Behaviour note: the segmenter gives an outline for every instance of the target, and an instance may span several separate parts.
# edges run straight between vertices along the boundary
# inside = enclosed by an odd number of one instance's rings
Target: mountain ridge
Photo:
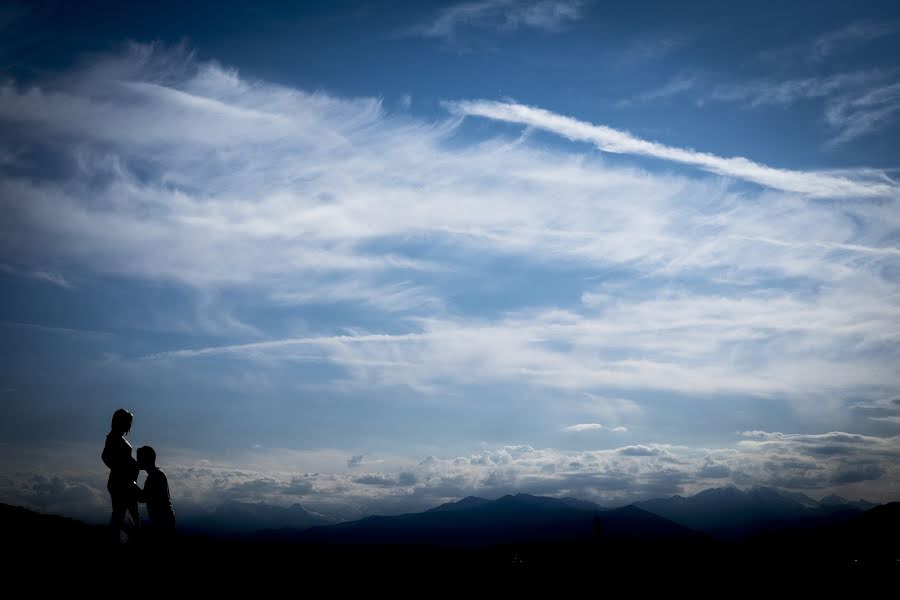
[[[835,496],[830,502],[817,501],[804,494],[763,486],[757,486],[743,490],[734,486],[711,488],[688,497],[674,496],[638,502],[634,505],[685,526],[720,538],[732,540],[743,539],[780,529],[810,527],[840,523],[864,511],[864,505],[838,501],[843,499]]]

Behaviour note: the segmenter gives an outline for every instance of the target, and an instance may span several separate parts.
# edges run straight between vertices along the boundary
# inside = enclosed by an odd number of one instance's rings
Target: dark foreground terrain
[[[23,583],[36,593],[63,588],[76,595],[93,590],[104,594],[161,593],[175,597],[186,591],[224,593],[274,591],[302,596],[325,587],[331,594],[351,589],[408,594],[429,589],[434,596],[450,589],[479,589],[481,585],[508,586],[526,590],[533,585],[586,589],[670,590],[711,592],[724,583],[734,591],[789,583],[805,589],[836,589],[848,585],[857,591],[895,584],[900,573],[900,502],[878,506],[848,518],[811,527],[771,530],[742,541],[724,541],[688,528],[634,506],[608,510],[521,494],[493,501],[452,503],[423,513],[368,519],[299,531],[287,529],[263,531],[240,537],[213,537],[183,532],[163,546],[137,534],[125,545],[113,540],[105,528],[0,503],[0,525],[3,531],[4,569],[6,584]]]

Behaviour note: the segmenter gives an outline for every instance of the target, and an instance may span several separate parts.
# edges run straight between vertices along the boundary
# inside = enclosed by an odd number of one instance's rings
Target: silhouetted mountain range
[[[705,536],[634,506],[602,510],[592,503],[569,499],[559,499],[522,494],[508,495],[493,501],[472,497],[453,503],[445,504],[425,512],[391,516],[372,516],[361,520],[322,527],[316,527],[297,535],[296,540],[304,543],[366,545],[423,545],[472,548],[517,544],[593,544],[601,540],[605,542],[698,542]]]
[[[311,527],[335,523],[338,520],[307,509],[298,503],[287,508],[263,503],[249,503],[233,501],[218,506],[212,513],[192,515],[189,519],[184,520],[183,525],[193,531],[208,533],[235,534],[246,534],[261,530],[286,528],[296,530],[303,530]]]
[[[851,507],[863,511],[869,510],[877,505],[862,499],[851,501],[837,495],[832,494],[821,499],[818,503],[819,507],[832,507],[842,509],[847,507]]]
[[[694,530],[703,532],[721,539],[744,539],[752,536],[786,529],[818,527],[843,522],[874,506],[866,501],[849,502],[837,496],[830,496],[819,502],[803,494],[788,492],[767,487],[757,487],[747,490],[741,490],[735,487],[725,487],[706,490],[690,497],[675,496],[635,503],[638,507]]]
[[[803,494],[762,487],[743,490],[733,487],[707,489],[691,497],[674,496],[635,503],[636,507],[690,529],[708,534],[719,539],[737,540],[768,532],[799,528],[811,528],[842,522],[876,505],[863,500],[850,501],[835,495],[817,501]],[[261,503],[233,502],[220,505],[210,512],[194,510],[179,511],[179,525],[184,529],[195,532],[225,535],[249,534],[263,530],[286,530],[287,535],[314,527],[338,524],[342,519],[312,511],[297,503],[287,508]],[[561,508],[584,511],[609,511],[609,507],[603,507],[593,502],[568,497],[559,499],[518,494],[497,500],[491,500],[472,496],[425,510],[423,514],[467,511],[476,507],[488,512],[497,502],[509,509],[510,498],[516,498],[518,508],[531,502],[530,509]],[[370,517],[361,521],[388,519],[395,517]],[[412,517],[408,515],[399,515],[401,524]],[[345,521],[341,527],[351,527]]]

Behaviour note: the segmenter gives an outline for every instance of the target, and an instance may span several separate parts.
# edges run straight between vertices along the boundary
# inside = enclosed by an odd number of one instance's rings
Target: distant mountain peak
[[[639,502],[636,506],[685,526],[723,538],[732,539],[742,539],[769,530],[788,527],[797,527],[802,522],[837,522],[852,517],[856,512],[867,510],[872,505],[850,502],[837,496],[825,498],[820,503],[805,494],[767,486],[757,486],[743,490],[733,486],[708,489],[687,498],[676,496]]]
[[[702,491],[689,498],[720,498],[727,497],[734,498],[743,496],[746,493],[734,486],[731,485],[717,488],[710,488]],[[682,498],[679,495],[678,498]]]
[[[445,503],[427,510],[426,512],[440,512],[462,510],[476,507],[489,502],[489,500],[474,496],[468,496],[458,501]]]
[[[506,495],[495,501],[499,504],[524,507],[562,508],[571,506],[566,501],[556,498],[544,496],[540,496],[524,493],[518,493],[514,495]]]
[[[819,506],[830,508],[849,508],[866,511],[878,505],[861,498],[855,501],[850,500],[836,494],[830,494],[819,501]]]
[[[818,508],[819,504],[816,500],[800,492],[792,492],[771,487],[765,486],[757,486],[751,489],[751,493],[774,499],[783,499],[797,504],[806,508]]]
[[[325,519],[329,519],[325,515],[309,509],[298,503],[295,503],[287,509],[288,513],[295,514],[293,515],[299,514],[316,517],[319,517]]]
[[[820,500],[820,504],[825,506],[844,505],[850,502],[845,498],[836,494],[831,494],[824,497]]]
[[[298,503],[294,504],[287,508],[262,502],[246,502],[231,500],[219,505],[206,519],[199,519],[198,528],[231,532],[250,532],[265,529],[278,529],[282,528],[303,529],[314,526],[334,523],[335,519],[310,510]]]

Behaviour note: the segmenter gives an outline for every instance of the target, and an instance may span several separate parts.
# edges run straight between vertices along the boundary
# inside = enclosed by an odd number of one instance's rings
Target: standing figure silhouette
[[[126,512],[130,514],[134,527],[140,528],[140,519],[138,509],[138,487],[136,481],[139,471],[137,463],[132,456],[132,447],[126,438],[131,428],[134,416],[129,411],[120,408],[112,415],[111,430],[107,437],[101,457],[104,463],[110,470],[107,487],[112,501],[112,513],[109,526],[115,533],[117,538],[123,524]]]

